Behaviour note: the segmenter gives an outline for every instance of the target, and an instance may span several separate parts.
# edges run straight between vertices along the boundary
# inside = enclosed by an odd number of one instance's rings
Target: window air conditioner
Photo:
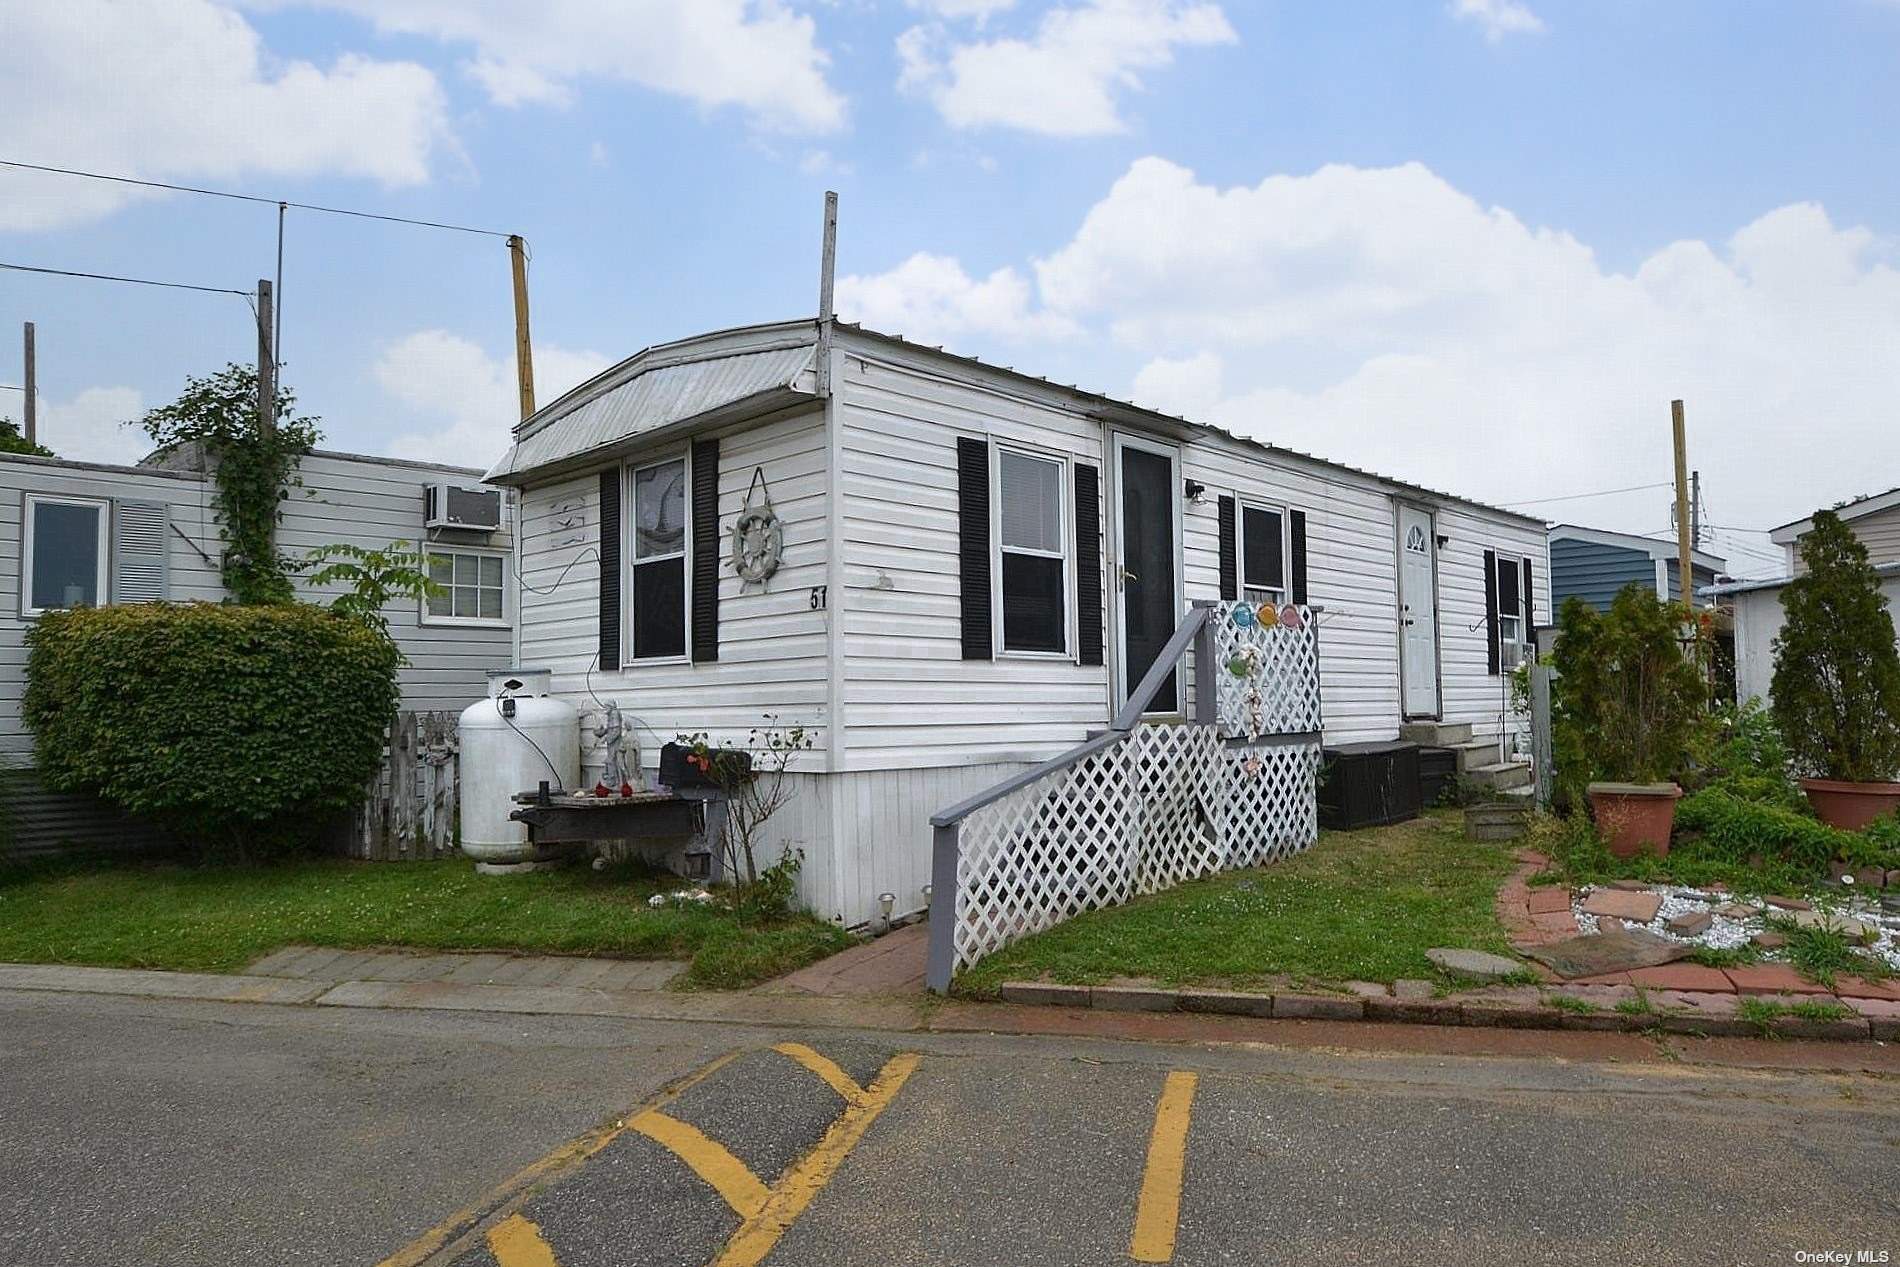
[[[425,529],[441,528],[497,532],[501,526],[501,490],[492,488],[436,483],[425,486]]]

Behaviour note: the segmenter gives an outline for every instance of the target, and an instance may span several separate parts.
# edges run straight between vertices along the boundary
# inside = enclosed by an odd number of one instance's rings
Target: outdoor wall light
[[[1185,495],[1188,502],[1195,505],[1204,504],[1205,500],[1206,486],[1201,482],[1189,479],[1185,481]]]

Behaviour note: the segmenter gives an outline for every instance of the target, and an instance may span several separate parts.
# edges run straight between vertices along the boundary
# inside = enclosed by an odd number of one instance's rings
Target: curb
[[[1086,986],[1043,982],[1008,982],[998,988],[999,999],[1010,1004],[1109,1011],[1178,1012],[1263,1018],[1340,1020],[1427,1025],[1633,1033],[1655,1030],[1675,1034],[1712,1037],[1761,1037],[1835,1041],[1900,1042],[1900,1006],[1881,1000],[1847,1000],[1841,1005],[1856,1014],[1836,1019],[1783,1013],[1758,1021],[1735,1014],[1733,995],[1657,991],[1647,1011],[1619,1011],[1612,1007],[1553,1004],[1549,995],[1584,1001],[1558,987],[1507,987],[1508,993],[1471,992],[1439,997],[1271,993],[1115,985]],[[1788,995],[1769,1001],[1799,1004],[1806,996]]]

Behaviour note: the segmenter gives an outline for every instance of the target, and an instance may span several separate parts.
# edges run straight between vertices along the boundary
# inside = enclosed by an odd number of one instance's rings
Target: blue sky
[[[74,166],[520,232],[533,246],[534,329],[544,396],[652,341],[814,310],[821,191],[841,191],[841,308],[871,324],[1469,495],[1517,503],[1667,479],[1668,399],[1683,395],[1713,522],[1758,529],[1900,481],[1900,127],[1900,2],[1783,3],[1466,0],[1342,4],[1225,0],[698,0],[141,0],[24,0],[0,10],[0,158]],[[487,462],[512,411],[508,261],[499,240],[291,212],[284,279],[286,375],[337,447]],[[139,446],[109,424],[169,398],[186,374],[251,356],[248,314],[237,299],[0,274],[0,322],[37,321],[47,439],[73,455],[131,458]],[[0,260],[247,288],[274,268],[271,209],[188,197],[124,198],[118,187],[0,170]],[[1540,505],[1552,517],[1647,533],[1666,526],[1665,492]],[[1736,536],[1737,571],[1762,571],[1760,536]],[[0,381],[18,383],[17,338],[0,343]]]

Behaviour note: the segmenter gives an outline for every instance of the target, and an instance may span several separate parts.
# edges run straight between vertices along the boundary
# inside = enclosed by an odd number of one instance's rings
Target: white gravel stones
[[[1786,919],[1791,912],[1771,911],[1746,917],[1735,917],[1736,899],[1727,894],[1714,894],[1681,886],[1657,885],[1649,887],[1663,898],[1656,917],[1644,926],[1625,920],[1628,928],[1640,928],[1673,941],[1718,949],[1736,949],[1747,945],[1753,935],[1768,928],[1767,915]],[[1877,938],[1867,950],[1900,971],[1900,916],[1882,911],[1875,896],[1845,894],[1826,899],[1841,921],[1852,920],[1877,932]],[[1666,925],[1671,918],[1690,912],[1708,912],[1712,918],[1708,929],[1695,936],[1683,936],[1670,931]],[[1592,934],[1599,931],[1597,918],[1581,910],[1594,889],[1585,888],[1575,891],[1571,908],[1582,933]]]

